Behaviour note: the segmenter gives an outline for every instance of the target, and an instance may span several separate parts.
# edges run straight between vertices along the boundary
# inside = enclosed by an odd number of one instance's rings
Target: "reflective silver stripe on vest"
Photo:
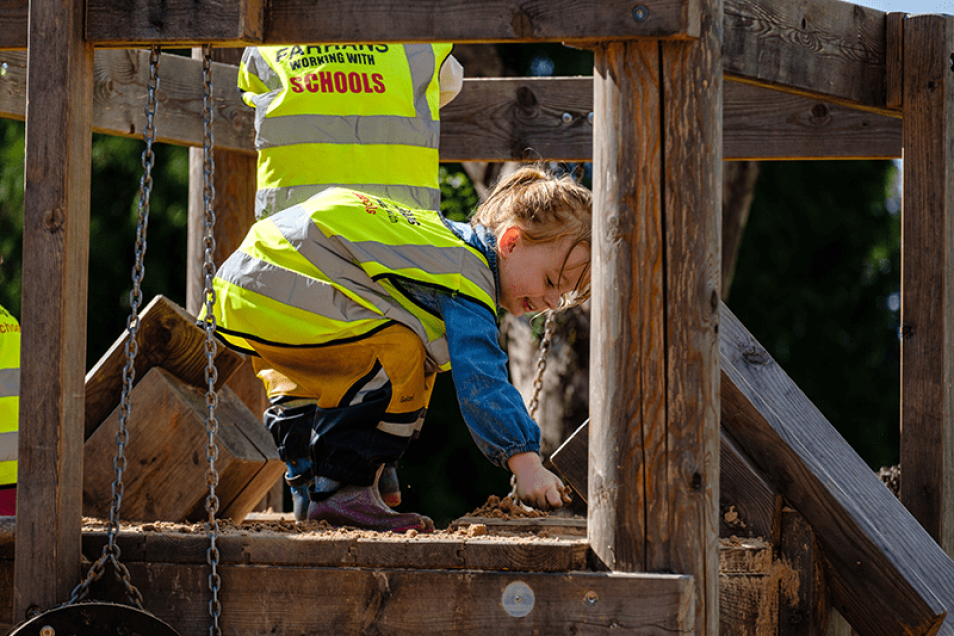
[[[17,396],[19,395],[20,375],[20,368],[15,369],[0,369],[0,398]]]
[[[484,290],[494,290],[494,282],[491,270],[481,258],[463,246],[441,247],[433,245],[403,245],[398,248],[375,241],[350,241],[339,235],[330,240],[312,222],[305,208],[300,206],[271,218],[285,238],[312,264],[338,282],[344,273],[339,251],[335,250],[332,241],[349,245],[344,250],[360,262],[375,262],[392,271],[409,268],[416,268],[435,275],[460,274]],[[303,223],[300,215],[307,215],[309,222]],[[329,271],[330,267],[339,271]],[[348,268],[355,267],[347,263]]]
[[[256,191],[256,210],[266,210],[270,215],[290,207],[303,203],[319,191],[331,187],[341,187],[346,189],[355,190],[378,197],[395,200],[416,209],[438,210],[440,205],[440,189],[394,184],[316,184],[314,185],[293,186],[277,188],[263,188]]]
[[[0,433],[0,462],[17,460],[18,456],[18,434],[17,430],[12,432]]]
[[[347,116],[310,114],[268,118],[262,122],[256,142],[256,148],[261,149],[293,144],[317,143],[326,144],[399,144],[438,149],[440,128],[439,121],[419,116],[413,120],[402,116],[376,115],[351,115]]]

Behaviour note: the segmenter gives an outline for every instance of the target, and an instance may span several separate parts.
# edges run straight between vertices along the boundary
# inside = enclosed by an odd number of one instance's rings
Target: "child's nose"
[[[561,297],[559,291],[554,290],[547,293],[544,298],[546,304],[549,310],[555,309],[559,306]]]

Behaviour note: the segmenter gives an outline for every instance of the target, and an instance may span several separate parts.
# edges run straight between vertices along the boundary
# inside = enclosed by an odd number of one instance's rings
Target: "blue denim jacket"
[[[484,306],[460,296],[440,292],[430,288],[419,287],[411,291],[417,301],[431,311],[440,315],[445,323],[453,379],[462,415],[477,446],[490,461],[506,469],[509,457],[522,452],[540,452],[540,428],[530,417],[520,394],[510,382],[506,355],[499,345],[499,331],[495,317]],[[487,228],[443,219],[445,224],[466,243],[482,252],[493,270],[499,297],[499,279],[495,235]]]

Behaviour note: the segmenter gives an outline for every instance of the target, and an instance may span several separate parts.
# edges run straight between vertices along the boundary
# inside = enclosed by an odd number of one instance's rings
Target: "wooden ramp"
[[[807,520],[822,550],[822,560],[835,607],[856,630],[865,635],[920,634],[954,634],[954,620],[945,617],[954,607],[954,563],[730,311],[722,303],[720,337],[722,420],[721,458],[728,475],[746,476],[742,480],[722,479],[730,487],[721,500],[738,502],[769,534],[773,533],[772,508],[778,505],[774,491]],[[552,462],[581,494],[587,492],[588,431],[584,425],[553,455]],[[751,485],[751,492],[746,494],[743,482]]]

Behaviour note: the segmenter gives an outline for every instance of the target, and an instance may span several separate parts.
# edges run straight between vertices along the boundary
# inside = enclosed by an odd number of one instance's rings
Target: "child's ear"
[[[509,256],[514,250],[519,243],[522,237],[522,230],[516,226],[511,226],[505,230],[500,240],[500,248],[502,255]]]

